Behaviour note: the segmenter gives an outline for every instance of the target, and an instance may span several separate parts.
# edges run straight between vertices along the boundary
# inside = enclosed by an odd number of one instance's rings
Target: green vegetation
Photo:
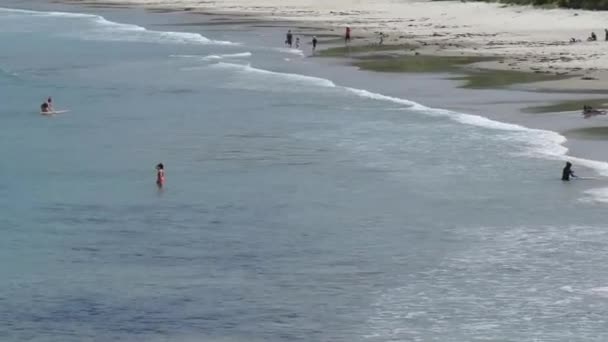
[[[441,56],[412,55],[408,56],[371,56],[359,59],[353,64],[363,70],[367,70],[381,72],[409,72],[413,73],[424,72],[445,72],[456,71],[460,67],[465,65],[488,60],[491,58],[462,56]]]
[[[371,44],[367,45],[343,46],[333,47],[319,51],[318,56],[325,57],[344,57],[361,54],[377,52],[382,51],[408,51],[416,47],[405,44],[390,44],[378,45]],[[336,41],[342,42],[344,40],[340,39]],[[328,43],[326,41],[322,43]]]
[[[549,113],[564,112],[582,110],[584,105],[588,105],[595,108],[600,108],[605,107],[608,103],[608,99],[585,99],[564,101],[553,104],[540,106],[536,106],[525,108],[524,111],[530,113]]]
[[[428,56],[424,55],[404,56],[371,56],[358,58],[353,64],[363,70],[382,72],[406,72],[411,73],[434,72],[455,72],[463,74],[449,78],[453,80],[463,81],[462,87],[475,89],[486,88],[498,88],[510,86],[514,84],[528,83],[561,79],[566,78],[566,76],[559,76],[551,74],[503,70],[467,70],[462,68],[463,66],[484,61],[494,60],[496,58],[488,57],[462,56]]]
[[[452,79],[465,81],[463,87],[476,89],[493,88],[498,88],[507,87],[515,84],[530,83],[545,81],[564,79],[568,77],[550,74],[505,70],[474,70],[472,71],[468,71],[465,75],[452,78]]]
[[[604,140],[608,139],[608,127],[592,127],[576,129],[570,130],[563,133],[567,136],[573,137],[581,139],[594,140]]]
[[[550,7],[556,7],[577,9],[598,10],[608,10],[608,0],[474,0],[474,1],[497,2],[509,4],[522,5],[528,5]]]

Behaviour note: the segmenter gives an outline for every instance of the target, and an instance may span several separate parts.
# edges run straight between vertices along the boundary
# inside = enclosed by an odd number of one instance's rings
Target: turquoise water
[[[152,26],[163,16],[138,12],[109,12],[110,20],[94,15],[0,10],[0,339],[4,341],[605,341],[608,308],[605,207],[591,191],[594,181],[563,184],[558,180],[564,152],[561,136],[465,114],[435,109],[374,89],[375,79],[357,74],[349,85],[349,71],[303,57],[299,51],[274,48],[267,32],[211,32],[200,35],[169,26],[142,27],[124,24],[131,15],[140,25]],[[39,103],[53,95],[56,108],[70,112],[52,117],[39,116]],[[158,191],[155,185],[154,164],[166,164],[167,188]],[[581,161],[603,173],[604,164]]]

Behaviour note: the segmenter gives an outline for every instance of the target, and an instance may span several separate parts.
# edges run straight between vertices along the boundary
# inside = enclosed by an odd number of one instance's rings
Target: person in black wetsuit
[[[577,178],[576,177],[576,176],[571,168],[572,166],[573,165],[569,162],[567,162],[566,165],[563,170],[562,175],[562,181],[569,181],[571,177]]]
[[[291,31],[292,30],[288,30],[287,35],[286,33],[286,37],[285,44],[287,45],[291,48],[292,48],[293,42],[293,35]]]

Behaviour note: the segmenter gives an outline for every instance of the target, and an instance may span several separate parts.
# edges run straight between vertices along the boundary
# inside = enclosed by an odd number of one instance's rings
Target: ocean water
[[[602,181],[590,179],[564,184],[558,179],[565,157],[590,168],[585,172],[597,178],[607,171],[606,164],[567,157],[560,134],[492,121],[478,116],[439,109],[379,91],[372,80],[349,82],[344,70],[307,57],[300,51],[274,47],[262,33],[237,31],[183,32],[183,28],[157,25],[161,16],[127,11],[110,13],[111,19],[91,14],[0,9],[0,85],[2,92],[0,147],[0,341],[567,341],[606,341],[608,305],[608,237]],[[39,115],[39,104],[52,95],[56,108],[70,111],[50,118]],[[154,165],[160,161],[166,165],[167,184],[161,192],[156,187]],[[140,26],[127,22],[130,15],[146,25]]]

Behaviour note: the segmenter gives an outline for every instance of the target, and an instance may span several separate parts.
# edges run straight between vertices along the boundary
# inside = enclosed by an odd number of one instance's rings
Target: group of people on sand
[[[285,44],[290,48],[294,48],[294,44],[296,49],[300,49],[300,38],[296,37],[294,42],[294,35],[290,29],[286,34]],[[344,38],[345,45],[349,44],[351,40],[351,28],[346,26]],[[313,36],[311,42],[313,55],[315,52],[318,44],[318,40],[316,36]],[[382,38],[383,40],[383,35]]]
[[[594,33],[596,32],[591,32],[590,36],[589,37],[588,36],[586,40],[590,42],[593,41],[597,41],[597,35]],[[580,41],[582,40],[574,38],[570,38],[570,43],[582,42]],[[604,29],[605,35],[605,41],[608,41],[608,29]]]
[[[294,44],[296,49],[300,49],[300,38],[296,36],[295,43],[294,42],[293,38],[293,34],[291,30],[288,30],[287,35],[286,33],[285,45],[286,45],[290,48],[294,48]],[[313,54],[316,50],[316,46],[317,48],[318,41],[316,36],[313,36],[311,41]]]

